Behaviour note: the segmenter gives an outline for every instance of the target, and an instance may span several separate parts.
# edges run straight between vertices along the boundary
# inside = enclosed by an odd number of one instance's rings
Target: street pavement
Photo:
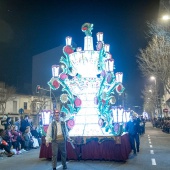
[[[161,129],[153,128],[150,122],[146,122],[146,130],[145,134],[140,137],[140,151],[135,157],[132,153],[129,155],[129,159],[125,162],[105,161],[83,161],[85,160],[77,161],[71,161],[71,160],[67,162],[68,170],[114,170],[112,169],[119,170],[170,170],[170,134],[167,134],[161,131]],[[15,155],[12,157],[0,157],[0,170],[51,170],[51,161],[49,160],[43,159],[39,159],[39,149],[34,149],[20,155]],[[61,162],[58,162],[57,170],[61,170],[62,169]]]

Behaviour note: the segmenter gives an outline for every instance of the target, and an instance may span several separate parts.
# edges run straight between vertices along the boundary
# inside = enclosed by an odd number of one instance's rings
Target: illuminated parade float
[[[84,42],[84,51],[81,47],[77,47],[75,50],[72,46],[72,37],[66,37],[66,46],[63,47],[63,52],[65,56],[62,56],[60,60],[61,65],[52,65],[52,73],[53,77],[51,79],[48,83],[51,89],[56,90],[61,87],[63,94],[61,94],[60,99],[62,103],[66,103],[62,107],[60,111],[66,114],[64,120],[65,120],[69,130],[69,135],[73,140],[79,144],[85,144],[92,139],[96,138],[99,143],[107,139],[114,139],[114,147],[116,143],[120,145],[123,144],[123,138],[121,141],[121,134],[123,133],[124,129],[125,122],[128,121],[130,112],[124,111],[123,107],[119,106],[114,106],[116,101],[115,97],[115,93],[121,94],[124,90],[122,83],[123,73],[119,72],[114,74],[114,60],[110,52],[110,45],[104,43],[103,38],[103,33],[98,31],[97,35],[97,39],[96,50],[94,50],[93,39],[92,35],[93,25],[94,24],[86,23],[82,25],[81,30],[85,33]],[[85,151],[88,148],[81,148],[81,152]],[[92,159],[85,156],[84,159]],[[126,160],[128,155],[130,153],[126,153]],[[90,147],[85,145],[82,147]],[[118,158],[117,160],[122,160],[123,159]],[[117,159],[115,158],[107,158],[110,159]],[[117,146],[118,149],[121,146]],[[81,153],[81,154],[83,158],[83,153]]]

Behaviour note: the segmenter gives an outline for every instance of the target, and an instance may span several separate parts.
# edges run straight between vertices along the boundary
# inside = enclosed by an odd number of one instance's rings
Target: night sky
[[[123,72],[124,76],[123,83],[131,99],[132,105],[142,105],[142,101],[140,97],[144,84],[144,80],[138,68],[136,61],[136,56],[139,52],[139,48],[145,48],[148,40],[146,35],[147,31],[146,21],[152,21],[157,19],[159,8],[159,0],[85,0],[87,1],[79,0],[0,0],[0,81],[5,81],[10,85],[18,86],[18,84],[31,83],[32,67],[32,56],[61,45],[65,45],[65,36],[72,36],[74,42],[79,46],[83,47],[84,37],[84,33],[81,32],[81,26],[86,22],[93,23],[94,27],[93,31],[94,45],[96,44],[96,32],[104,32],[104,42],[110,44],[110,51],[115,61],[116,72]]]

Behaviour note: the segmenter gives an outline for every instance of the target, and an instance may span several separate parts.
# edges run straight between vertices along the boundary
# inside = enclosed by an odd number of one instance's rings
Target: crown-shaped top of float
[[[82,31],[86,33],[84,34],[87,36],[92,36],[93,24],[91,23],[84,23],[81,28]]]

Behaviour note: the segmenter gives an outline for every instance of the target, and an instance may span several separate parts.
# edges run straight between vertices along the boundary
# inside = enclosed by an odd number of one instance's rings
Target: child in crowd
[[[21,133],[18,129],[18,126],[12,126],[12,128],[11,132],[13,136],[12,141],[13,150],[14,149],[16,149],[18,152],[21,148],[20,149],[21,139]]]
[[[39,133],[36,126],[33,126],[31,132],[31,133],[34,138],[38,140],[38,146],[42,145],[41,144],[41,136],[40,131]]]
[[[30,128],[31,127],[27,126],[24,134],[23,134],[25,149],[26,151],[31,150],[29,149],[33,147],[33,141],[32,136],[30,132]]]

